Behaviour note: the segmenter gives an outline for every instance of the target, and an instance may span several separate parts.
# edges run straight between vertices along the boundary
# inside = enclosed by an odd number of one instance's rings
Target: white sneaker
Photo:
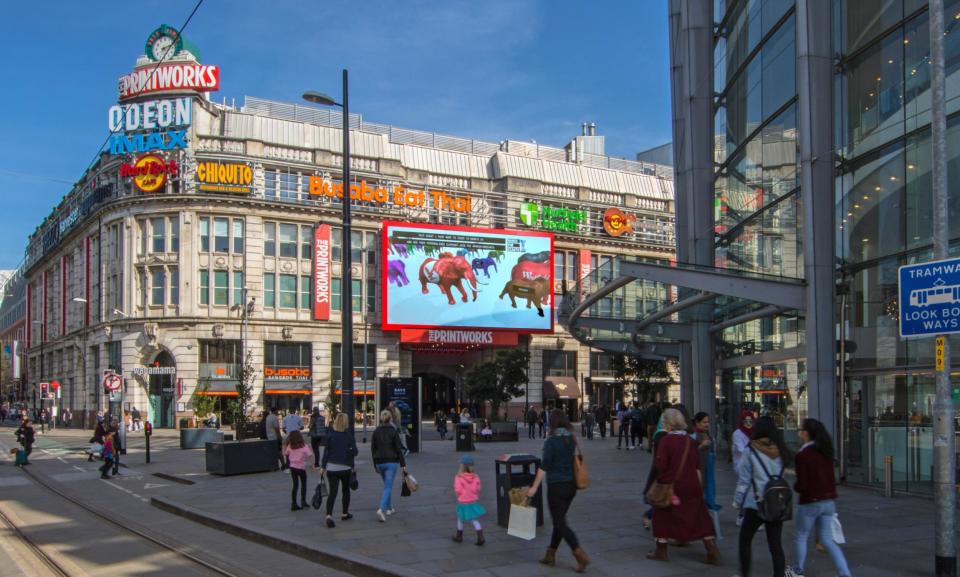
[[[378,509],[376,513],[380,522],[385,522],[386,518],[382,510]]]
[[[395,512],[396,511],[392,508],[386,510],[386,515],[393,515]]]
[[[785,577],[805,577],[804,573],[788,566],[785,571]]]

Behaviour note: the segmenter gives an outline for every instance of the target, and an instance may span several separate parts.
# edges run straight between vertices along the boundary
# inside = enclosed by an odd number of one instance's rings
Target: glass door
[[[908,473],[911,466],[907,441],[909,417],[907,404],[907,375],[879,375],[866,378],[866,407],[869,411],[868,424],[868,435],[869,441],[868,452],[869,474],[867,481],[872,484],[882,485],[884,481],[884,464],[886,456],[893,457],[893,488],[897,491],[908,491]]]
[[[935,396],[935,377],[933,373],[916,373],[908,376],[907,438],[908,454],[908,490],[917,493],[932,494],[933,460],[933,411]]]
[[[867,416],[865,398],[867,386],[866,384],[867,378],[857,377],[847,378],[847,390],[846,425],[845,430],[846,434],[845,445],[846,476],[849,481],[856,483],[870,483],[867,458],[869,451],[869,443],[866,435],[867,425]]]

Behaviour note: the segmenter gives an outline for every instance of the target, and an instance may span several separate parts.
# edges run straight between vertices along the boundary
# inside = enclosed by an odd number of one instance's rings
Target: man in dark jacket
[[[119,421],[116,417],[112,417],[111,420],[109,431],[114,433],[114,443],[113,447],[114,453],[112,473],[115,476],[119,474],[120,458],[121,453],[124,448],[125,435],[123,435],[120,426]]]
[[[32,426],[30,419],[24,419],[20,427],[17,429],[16,433],[18,441],[22,444],[25,455],[26,458],[22,464],[26,465],[30,464],[28,460],[30,455],[32,452],[32,446],[35,441],[35,432]]]
[[[598,425],[600,436],[601,438],[605,438],[607,430],[607,426],[610,416],[609,408],[602,404],[597,409],[596,414],[596,418]]]
[[[644,421],[646,428],[648,446],[647,451],[652,453],[653,443],[653,437],[657,427],[661,413],[660,408],[652,398],[648,403],[644,413]]]
[[[536,430],[539,417],[534,407],[529,407],[525,416],[525,421],[527,425],[528,434],[528,438],[532,439],[536,438]]]

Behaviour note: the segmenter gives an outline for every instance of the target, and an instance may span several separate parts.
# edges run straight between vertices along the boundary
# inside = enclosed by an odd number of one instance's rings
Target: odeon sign
[[[118,104],[110,107],[108,111],[108,128],[112,134],[109,143],[110,153],[115,155],[182,148],[187,146],[187,130],[164,130],[172,128],[189,126],[192,122],[193,103],[191,96],[172,99],[154,100],[124,105]],[[145,131],[137,134],[125,134],[139,131]]]

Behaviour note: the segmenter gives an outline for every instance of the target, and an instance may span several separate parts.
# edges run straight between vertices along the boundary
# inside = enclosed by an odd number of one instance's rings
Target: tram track
[[[110,514],[95,508],[64,492],[25,468],[20,468],[21,472],[35,484],[47,492],[107,524],[134,536],[195,565],[212,574],[227,577],[247,577],[252,573],[222,566],[186,551],[182,545],[148,532]],[[46,566],[56,575],[68,577],[79,577],[75,572],[71,572],[49,554],[40,543],[30,537],[23,527],[18,526],[0,507],[0,524],[5,526]]]

